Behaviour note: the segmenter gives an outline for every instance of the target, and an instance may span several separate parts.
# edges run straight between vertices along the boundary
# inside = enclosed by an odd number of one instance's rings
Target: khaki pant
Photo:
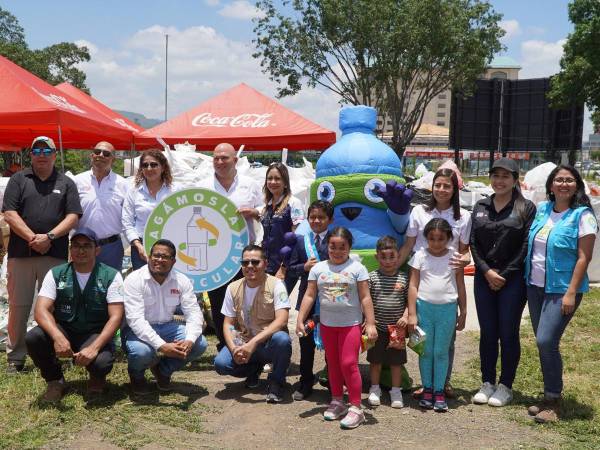
[[[9,299],[8,334],[8,339],[6,350],[8,363],[23,364],[26,357],[25,337],[27,329],[27,324],[34,301],[34,296],[36,285],[38,291],[47,272],[52,268],[65,262],[61,259],[48,256],[39,256],[41,257],[8,258],[7,269],[7,287]]]

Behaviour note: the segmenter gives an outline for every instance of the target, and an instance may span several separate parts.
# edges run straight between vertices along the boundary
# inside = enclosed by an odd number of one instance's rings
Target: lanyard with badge
[[[320,257],[316,245],[316,239],[318,235],[312,232],[309,234],[304,235],[304,240],[305,250],[308,258],[314,258],[318,261],[320,261]],[[314,339],[317,350],[323,350],[323,345],[320,332],[320,324],[319,320],[320,312],[320,302],[318,294],[318,290],[315,294],[315,310],[314,319],[313,319],[316,323],[314,335]]]

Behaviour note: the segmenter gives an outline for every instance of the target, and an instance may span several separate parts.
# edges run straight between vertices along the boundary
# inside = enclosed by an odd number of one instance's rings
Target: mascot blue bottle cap
[[[376,109],[366,106],[352,106],[341,109],[339,123],[342,134],[340,140],[323,153],[316,164],[316,178],[323,177],[346,175],[358,173],[375,174],[387,174],[402,177],[402,173],[400,160],[394,151],[384,143],[376,138],[374,131],[376,126],[377,114]]]

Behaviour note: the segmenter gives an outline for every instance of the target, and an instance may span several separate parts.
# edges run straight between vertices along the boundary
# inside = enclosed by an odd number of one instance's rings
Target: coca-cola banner
[[[276,126],[276,124],[271,121],[273,114],[246,113],[233,116],[217,116],[209,112],[205,112],[195,116],[192,121],[192,126],[197,127],[206,127],[257,128],[265,128],[271,126]]]
[[[242,83],[208,100],[170,120],[136,135],[136,142],[145,145],[155,144],[158,138],[170,145],[186,142],[196,146],[196,150],[211,151],[220,143],[227,142],[237,148],[243,145],[246,150],[280,150],[284,148],[291,150],[319,150],[326,149],[335,142],[336,134],[308,120],[247,85]]]

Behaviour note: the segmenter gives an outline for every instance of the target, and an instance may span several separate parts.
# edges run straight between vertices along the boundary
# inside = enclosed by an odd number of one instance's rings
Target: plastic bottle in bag
[[[230,325],[229,329],[234,345],[239,346],[243,345],[245,343],[243,338],[241,332],[235,329],[234,325]]]

